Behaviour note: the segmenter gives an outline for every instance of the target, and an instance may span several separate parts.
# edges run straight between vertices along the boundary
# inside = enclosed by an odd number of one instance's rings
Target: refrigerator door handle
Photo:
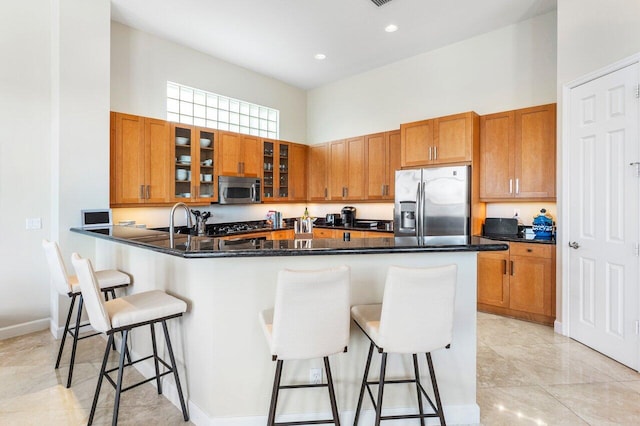
[[[426,225],[427,227],[426,220],[426,182],[422,181],[421,186],[422,184],[421,197],[421,218],[422,216],[421,223],[421,237],[425,237],[426,233]]]
[[[415,215],[416,213],[415,228],[415,236],[418,237],[420,236],[421,220],[421,212],[420,208],[421,198],[421,182],[418,182],[417,186],[416,197],[416,210]]]

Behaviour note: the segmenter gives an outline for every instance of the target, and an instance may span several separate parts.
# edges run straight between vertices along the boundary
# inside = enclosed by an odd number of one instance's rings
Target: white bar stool
[[[186,311],[187,306],[185,302],[160,290],[148,291],[103,302],[99,295],[100,290],[99,283],[90,261],[74,253],[72,257],[72,262],[77,274],[91,325],[96,330],[107,334],[108,338],[96,389],[89,418],[88,425],[92,424],[96,409],[103,378],[110,382],[116,391],[112,425],[117,425],[120,398],[121,393],[156,379],[158,394],[162,394],[161,377],[173,373],[185,423],[189,418],[180,382],[170,338],[166,324],[166,320],[179,317]],[[153,354],[135,361],[124,362],[127,349],[127,335],[133,328],[150,325]],[[155,376],[123,389],[122,382],[124,367],[146,360],[153,358],[155,366]],[[161,321],[171,366],[158,356],[154,326],[156,322]],[[116,332],[123,332],[118,367],[107,370],[106,366]],[[113,380],[109,374],[117,370],[117,382]],[[167,369],[160,374],[159,363]]]
[[[280,389],[328,387],[333,419],[311,421],[307,424],[333,423],[339,425],[339,417],[328,355],[346,351],[349,339],[350,325],[349,309],[350,305],[350,269],[346,265],[334,268],[321,270],[299,271],[285,270],[279,271],[274,309],[261,312],[260,319],[269,345],[273,360],[277,362],[267,425],[299,425],[307,422],[275,422],[278,394]],[[284,360],[306,359],[323,358],[327,379],[327,384],[280,385]]]
[[[44,239],[42,242],[54,287],[62,295],[66,295],[71,298],[71,302],[68,312],[55,366],[55,370],[59,368],[61,357],[63,352],[67,334],[71,335],[73,339],[72,350],[66,388],[71,386],[77,344],[78,340],[94,336],[101,333],[95,333],[85,336],[79,337],[80,326],[83,304],[83,299],[76,275],[68,275],[57,244]],[[112,298],[116,298],[115,289],[129,286],[131,282],[130,276],[117,270],[101,270],[96,272],[96,277],[105,300],[109,300],[109,294]],[[77,298],[79,300],[75,327],[69,327],[72,313]]]
[[[457,271],[457,265],[449,265],[429,268],[408,268],[393,266],[388,269],[382,304],[364,305],[356,305],[351,308],[351,315],[358,326],[371,341],[353,425],[357,425],[366,388],[376,411],[376,426],[383,420],[414,419],[419,418],[423,426],[425,418],[438,417],[442,426],[446,425],[431,356],[431,352],[438,349],[449,348],[452,337],[455,290]],[[382,416],[382,407],[384,384],[416,383],[419,414],[412,415]],[[415,378],[403,380],[385,380],[386,362],[388,353],[412,354]],[[429,369],[435,400],[435,405],[421,384],[417,353],[425,353]],[[367,381],[374,345],[382,355],[379,381]],[[422,399],[423,394],[434,413],[425,414]],[[379,384],[376,403],[369,385]]]

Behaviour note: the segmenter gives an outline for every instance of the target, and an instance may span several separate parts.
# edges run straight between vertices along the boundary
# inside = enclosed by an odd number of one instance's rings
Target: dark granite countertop
[[[161,252],[171,255],[188,258],[252,257],[273,256],[322,255],[394,253],[500,251],[508,250],[507,245],[480,237],[464,237],[458,238],[436,237],[419,242],[415,237],[387,238],[352,238],[349,242],[337,239],[287,240],[241,239],[226,240],[219,238],[175,234],[175,247],[171,247],[168,232],[123,226],[113,226],[97,229],[72,228],[71,231],[94,237]]]
[[[542,239],[534,238],[533,236],[529,237],[523,236],[508,236],[483,236],[483,238],[496,241],[516,242],[525,243],[548,244],[552,245],[556,245],[556,241],[555,238],[547,239]]]

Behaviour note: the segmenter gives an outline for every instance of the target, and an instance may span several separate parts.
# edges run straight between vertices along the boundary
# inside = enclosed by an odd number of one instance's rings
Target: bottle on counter
[[[305,209],[300,222],[300,232],[303,233],[308,233],[312,232],[311,223],[311,219],[308,211],[308,207],[305,207]]]

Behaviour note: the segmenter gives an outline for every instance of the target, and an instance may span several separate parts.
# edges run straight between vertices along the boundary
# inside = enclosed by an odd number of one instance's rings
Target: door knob
[[[569,242],[569,247],[573,248],[574,249],[578,249],[580,246],[578,242]]]

